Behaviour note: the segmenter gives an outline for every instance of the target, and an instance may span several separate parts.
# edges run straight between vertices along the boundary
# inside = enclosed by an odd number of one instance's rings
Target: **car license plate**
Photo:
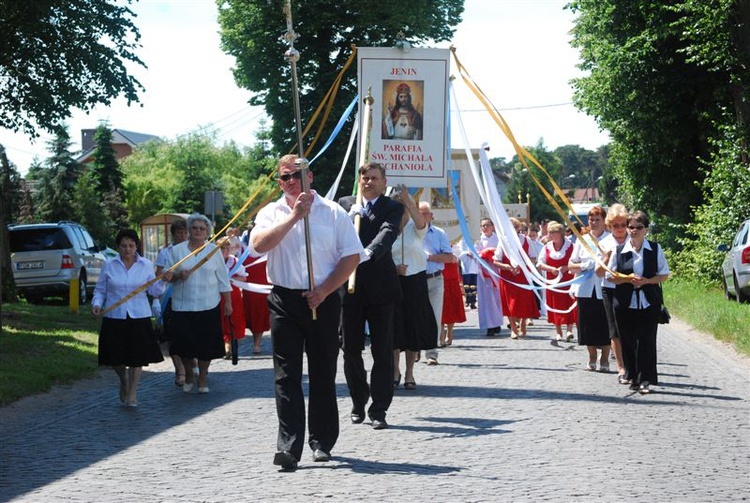
[[[17,262],[17,270],[29,270],[44,269],[44,261],[31,261],[27,262]]]

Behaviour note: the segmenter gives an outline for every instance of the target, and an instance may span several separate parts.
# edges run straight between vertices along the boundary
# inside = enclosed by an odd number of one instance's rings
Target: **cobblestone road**
[[[500,338],[486,338],[477,328],[476,311],[469,314],[469,322],[457,329],[453,346],[440,352],[440,366],[417,365],[417,391],[398,390],[388,416],[391,429],[375,431],[366,423],[353,426],[348,419],[350,405],[341,368],[338,377],[341,434],[330,463],[313,463],[307,450],[297,473],[280,473],[271,463],[275,449],[276,427],[269,340],[264,340],[265,355],[249,356],[250,342],[244,339],[239,366],[221,360],[211,365],[210,395],[186,394],[174,386],[170,363],[151,366],[143,376],[137,410],[119,406],[115,373],[105,370],[95,378],[0,408],[0,501],[49,502],[137,502],[350,501],[412,502],[567,501],[675,502],[744,501],[750,498],[750,363],[723,345],[677,321],[659,328],[659,385],[651,396],[641,396],[616,383],[616,375],[585,372],[586,348],[564,342],[557,347],[550,343],[551,326],[538,319],[526,340],[509,340],[506,329]]]

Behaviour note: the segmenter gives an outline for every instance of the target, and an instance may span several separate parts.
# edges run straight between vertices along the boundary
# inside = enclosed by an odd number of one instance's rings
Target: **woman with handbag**
[[[670,271],[663,251],[659,244],[645,239],[650,223],[648,216],[643,211],[636,211],[628,217],[628,238],[610,257],[608,266],[611,271],[621,273],[616,275],[607,272],[607,277],[615,286],[613,306],[621,340],[623,357],[626,372],[625,377],[630,383],[630,389],[637,390],[642,394],[651,393],[650,386],[658,383],[657,368],[657,350],[656,337],[663,299],[660,284],[668,279]]]

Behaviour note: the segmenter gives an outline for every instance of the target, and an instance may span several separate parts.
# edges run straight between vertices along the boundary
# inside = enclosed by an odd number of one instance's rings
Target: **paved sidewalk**
[[[0,501],[47,502],[147,502],[344,501],[392,502],[569,501],[673,502],[746,501],[750,496],[750,406],[750,363],[725,346],[677,321],[659,328],[659,370],[662,383],[651,396],[641,396],[618,384],[616,375],[585,372],[586,350],[574,344],[551,345],[552,326],[538,319],[526,340],[510,340],[505,329],[501,337],[487,338],[478,330],[475,310],[467,323],[457,329],[453,346],[440,352],[440,366],[417,365],[415,391],[398,390],[387,419],[392,428],[374,432],[367,423],[353,426],[348,419],[350,404],[341,367],[338,376],[341,434],[330,463],[313,463],[307,450],[296,473],[280,473],[271,463],[275,450],[276,424],[269,337],[264,338],[265,356],[250,356],[251,340],[242,341],[240,365],[218,360],[211,367],[209,395],[185,394],[174,386],[170,363],[151,366],[142,381],[137,410],[119,406],[115,373],[107,370],[94,379],[0,408]]]

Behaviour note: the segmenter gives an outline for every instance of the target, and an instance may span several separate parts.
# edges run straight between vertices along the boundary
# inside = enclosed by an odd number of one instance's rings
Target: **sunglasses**
[[[627,224],[623,224],[625,223],[621,224],[612,224],[611,227],[616,229],[621,228],[627,228]]]
[[[297,179],[297,180],[301,179],[302,174],[301,171],[294,171],[296,172],[280,175],[277,179],[284,182],[288,182],[292,179]]]
[[[632,231],[637,231],[642,230],[646,227],[642,225],[639,226],[628,226],[628,229]]]

